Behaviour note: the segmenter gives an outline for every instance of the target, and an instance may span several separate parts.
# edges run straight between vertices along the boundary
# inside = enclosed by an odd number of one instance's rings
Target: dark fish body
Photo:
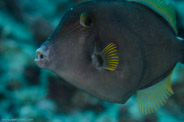
[[[139,90],[147,88],[158,83],[170,75],[177,62],[181,62],[183,59],[183,54],[184,44],[182,39],[179,40],[169,23],[154,11],[146,6],[139,3],[123,1],[102,1],[100,2],[92,1],[90,2],[82,3],[68,11],[65,15],[55,31],[41,47],[37,52],[38,58],[34,61],[41,67],[51,70],[67,81],[90,94],[107,101],[119,103],[125,103],[129,97]],[[115,53],[118,66],[114,64],[114,68],[107,65],[108,60],[102,50],[108,50],[108,45],[111,44],[117,45],[117,53]],[[89,27],[87,24],[83,28],[83,24],[80,20],[80,14],[84,12],[90,13],[91,20],[88,22],[93,22]],[[111,49],[115,51],[112,45]],[[94,57],[98,55],[101,57]]]

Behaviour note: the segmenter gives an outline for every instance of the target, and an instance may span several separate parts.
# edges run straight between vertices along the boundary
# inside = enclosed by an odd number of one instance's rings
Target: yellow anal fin
[[[172,4],[170,3],[168,3],[164,0],[126,0],[132,2],[136,2],[144,5],[152,9],[160,15],[170,24],[174,31],[177,36],[178,32],[176,22],[176,13],[174,8]]]
[[[171,78],[173,73],[171,73],[168,77],[156,84],[152,86],[142,90],[138,90],[136,96],[138,108],[139,109],[141,113],[145,114],[149,114],[154,112],[155,111],[163,105],[164,105],[169,97],[170,96],[173,94],[173,91],[171,87]]]

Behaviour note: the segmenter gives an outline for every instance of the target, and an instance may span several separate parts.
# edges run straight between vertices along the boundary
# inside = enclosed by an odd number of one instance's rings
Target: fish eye
[[[93,20],[94,20],[92,15],[90,13],[86,12],[82,12],[80,15],[80,24],[84,27],[88,27],[92,24]]]

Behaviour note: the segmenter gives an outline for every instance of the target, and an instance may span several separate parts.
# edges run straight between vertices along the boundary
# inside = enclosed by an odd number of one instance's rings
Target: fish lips
[[[47,68],[47,70],[51,61],[50,51],[47,47],[47,49],[43,46],[42,46],[36,50],[36,59],[35,57],[34,61],[38,67],[39,66],[41,68]]]
[[[39,66],[41,68],[46,68],[46,61],[42,59],[35,58],[34,61],[38,67]]]

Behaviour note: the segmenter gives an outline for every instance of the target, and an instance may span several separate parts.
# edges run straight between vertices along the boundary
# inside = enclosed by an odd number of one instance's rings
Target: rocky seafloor
[[[53,31],[58,24],[65,11],[75,4],[86,0],[0,0],[0,121],[9,121],[5,119],[16,119],[13,121],[22,121],[19,119],[25,119],[25,121],[46,122],[184,122],[184,67],[182,64],[178,64],[175,70],[172,80],[172,87],[175,94],[171,96],[167,103],[155,113],[148,115],[142,115],[137,109],[135,96],[132,96],[125,105],[116,104],[103,101],[89,95],[69,84],[54,74],[46,70],[38,68],[34,63],[35,51],[47,38]],[[179,36],[184,37],[184,0],[172,0],[176,8],[179,32]]]

